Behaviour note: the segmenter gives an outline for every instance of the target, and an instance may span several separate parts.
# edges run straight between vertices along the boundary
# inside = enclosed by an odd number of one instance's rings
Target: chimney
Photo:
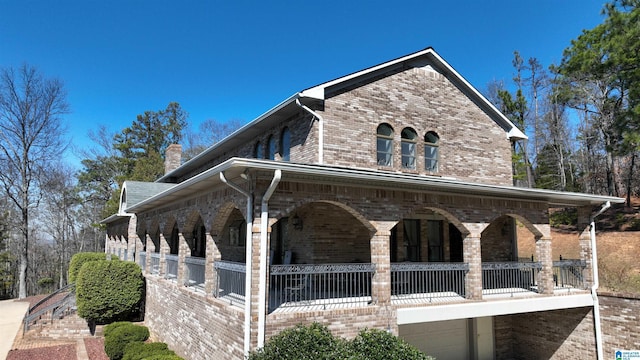
[[[181,163],[182,148],[180,144],[170,144],[167,148],[165,152],[165,159],[164,163],[165,167],[165,175],[171,172],[180,167]]]

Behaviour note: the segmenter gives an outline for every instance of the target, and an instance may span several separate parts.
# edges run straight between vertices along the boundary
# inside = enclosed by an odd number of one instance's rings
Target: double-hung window
[[[402,130],[401,137],[401,150],[402,152],[401,157],[402,163],[402,167],[406,169],[416,169],[416,155],[417,135],[416,131],[411,128],[406,128]]]
[[[380,166],[392,166],[393,150],[393,134],[394,132],[391,126],[387,124],[380,124],[377,129],[377,164]]]
[[[431,172],[438,172],[439,143],[439,139],[438,135],[434,132],[429,131],[424,138],[424,150],[425,166],[425,170]]]

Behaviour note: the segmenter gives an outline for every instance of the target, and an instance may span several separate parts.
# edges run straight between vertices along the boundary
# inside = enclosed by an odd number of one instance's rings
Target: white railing
[[[137,262],[140,267],[143,271],[145,270],[146,262],[146,252],[142,251],[141,251],[139,252],[138,253]]]
[[[270,285],[269,308],[272,311],[280,307],[317,306],[324,308],[347,303],[361,303],[366,304],[371,301],[371,280],[375,270],[375,265],[370,263],[355,263],[351,264],[312,264],[274,265],[270,266]]]
[[[508,294],[532,292],[537,292],[537,277],[542,267],[540,262],[492,262],[488,263],[482,263],[482,275],[483,295]]]
[[[229,301],[233,305],[243,305],[245,300],[245,290],[246,264],[242,263],[226,261],[216,261],[214,264],[214,269],[217,275],[213,292],[213,296]]]
[[[583,273],[587,263],[583,260],[561,260],[559,261],[553,261],[554,284],[556,288],[567,289],[569,290],[574,289],[585,289],[586,287],[584,280]]]
[[[165,257],[166,269],[165,278],[173,280],[177,280],[178,262],[178,255],[168,254],[166,254]]]
[[[188,273],[187,281],[185,285],[190,286],[203,287],[205,282],[205,258],[195,257],[185,257],[185,263]]]
[[[151,261],[151,274],[154,275],[159,275],[160,273],[160,253],[154,252],[150,253]]]
[[[391,263],[391,294],[393,300],[402,301],[418,299],[427,300],[429,302],[446,302],[463,300],[465,297],[465,279],[469,268],[467,263]]]

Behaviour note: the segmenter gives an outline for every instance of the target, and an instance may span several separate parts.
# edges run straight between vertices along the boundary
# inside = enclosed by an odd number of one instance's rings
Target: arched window
[[[439,144],[439,136],[434,132],[430,131],[425,134],[424,139],[424,150],[425,166],[425,170],[431,172],[438,172]]]
[[[401,135],[401,141],[402,163],[402,167],[406,169],[416,169],[416,155],[417,135],[416,131],[411,128],[403,128]]]
[[[380,124],[377,129],[377,164],[380,166],[392,166],[393,140],[393,134],[394,132],[391,126],[387,124]]]
[[[284,161],[290,161],[290,145],[291,147],[290,140],[290,132],[287,126],[282,130],[280,142],[281,159]]]
[[[267,146],[267,159],[271,160],[275,160],[276,148],[276,141],[274,137],[272,136],[271,135],[268,139]]]
[[[254,158],[258,159],[262,159],[264,158],[264,154],[262,145],[260,141],[258,141],[255,146],[254,151]]]

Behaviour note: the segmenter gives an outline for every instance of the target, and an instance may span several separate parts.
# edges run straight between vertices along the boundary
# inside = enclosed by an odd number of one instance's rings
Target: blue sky
[[[208,118],[224,121],[235,119],[248,122],[294,93],[323,82],[431,46],[475,87],[482,91],[491,80],[510,81],[513,74],[511,62],[515,49],[525,58],[536,57],[546,66],[560,61],[563,51],[581,32],[602,22],[602,0],[460,1],[302,1],[132,0],[128,1],[0,0],[0,66],[18,66],[23,63],[34,65],[47,76],[60,78],[65,84],[72,113],[65,117],[73,145],[80,148],[91,146],[86,133],[102,124],[115,131],[130,125],[136,115],[148,110],[161,110],[171,101],[178,101],[190,115],[189,122],[195,125]],[[70,151],[67,160],[77,165],[77,155]]]

